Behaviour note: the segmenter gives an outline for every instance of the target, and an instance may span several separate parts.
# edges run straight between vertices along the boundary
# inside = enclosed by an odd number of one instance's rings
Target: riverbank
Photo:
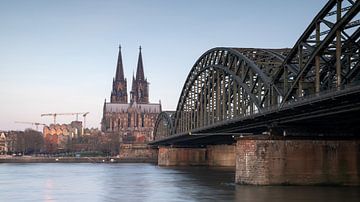
[[[154,159],[131,158],[124,159],[123,158],[111,157],[35,157],[31,156],[13,157],[1,157],[0,155],[0,163],[156,163],[158,162]]]

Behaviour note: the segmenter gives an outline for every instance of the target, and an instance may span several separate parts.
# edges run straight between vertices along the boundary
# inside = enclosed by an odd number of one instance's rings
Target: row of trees
[[[64,150],[67,152],[88,151],[95,151],[103,153],[107,155],[115,155],[119,154],[119,147],[120,143],[119,139],[119,135],[115,134],[107,134],[107,135],[100,133],[96,133],[94,134],[90,134],[70,139],[65,146]]]
[[[43,133],[34,130],[28,129],[24,130],[26,131],[11,131],[8,133],[6,138],[8,150],[9,153],[21,153],[25,154],[38,153],[43,149],[44,141],[42,134]]]
[[[115,134],[109,134],[105,135],[99,131],[92,131],[91,133],[87,133],[87,135],[76,137],[77,138],[66,137],[65,143],[60,145],[49,141],[43,137],[42,133],[31,129],[28,129],[24,131],[11,131],[7,133],[7,138],[6,138],[8,149],[9,154],[19,153],[26,154],[37,154],[41,153],[46,154],[51,154],[69,152],[81,152],[79,151],[97,152],[102,153],[106,155],[115,155],[119,154],[119,148],[120,142],[119,135]]]

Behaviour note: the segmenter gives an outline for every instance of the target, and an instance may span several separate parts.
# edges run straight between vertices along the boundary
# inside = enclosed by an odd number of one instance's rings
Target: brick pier
[[[285,185],[289,184],[300,185],[360,185],[360,140],[340,140],[332,139],[325,140],[287,139],[272,139],[265,137],[250,137],[237,139],[236,152],[236,183],[241,184],[266,185]]]
[[[235,167],[235,145],[210,145],[205,148],[187,148],[165,147],[160,147],[158,151],[158,165],[163,166],[208,166]]]

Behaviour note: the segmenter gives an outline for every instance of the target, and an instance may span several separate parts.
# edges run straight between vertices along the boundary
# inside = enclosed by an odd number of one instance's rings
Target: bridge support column
[[[159,147],[158,154],[158,165],[161,166],[194,166],[207,165],[206,152],[206,148],[186,148],[164,147]]]
[[[235,150],[236,146],[234,145],[211,145],[207,146],[207,151],[208,165],[211,166],[231,167],[235,167]]]
[[[266,185],[282,185],[286,184],[303,185],[360,185],[360,140],[331,140],[287,139],[270,139],[269,136],[263,137],[249,137],[237,139],[236,152],[236,183],[241,184]]]
[[[235,151],[236,145],[210,145],[205,148],[188,148],[166,147],[159,147],[158,154],[158,165],[163,166],[202,166],[225,167],[235,167]]]

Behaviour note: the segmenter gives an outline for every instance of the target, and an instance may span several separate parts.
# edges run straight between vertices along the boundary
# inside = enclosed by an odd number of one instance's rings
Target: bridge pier
[[[209,166],[214,166],[214,167],[218,166],[225,167],[235,167],[235,152],[236,146],[235,144],[233,145],[211,145],[207,146],[207,162]]]
[[[236,147],[236,183],[241,184],[266,185],[284,185],[288,184],[299,185],[360,185],[360,140],[322,139],[286,138],[276,138],[268,136],[254,136],[250,137],[237,138]]]
[[[184,148],[170,147],[160,146],[158,152],[158,165],[161,166],[190,166],[201,165],[205,165],[207,164],[206,157],[206,148]]]
[[[189,148],[169,147],[163,146],[159,147],[158,154],[158,165],[163,166],[218,166],[235,167],[235,145],[210,145],[205,148]]]

